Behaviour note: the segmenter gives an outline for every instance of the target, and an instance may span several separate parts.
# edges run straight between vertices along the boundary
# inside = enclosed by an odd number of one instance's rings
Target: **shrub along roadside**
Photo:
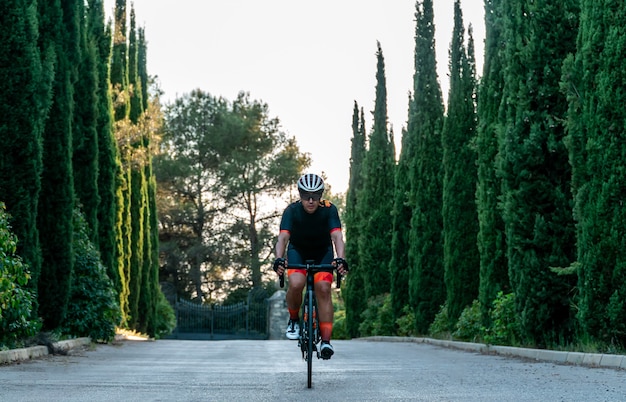
[[[0,202],[0,350],[24,346],[22,340],[33,336],[38,333],[41,327],[41,322],[37,319],[32,319],[34,302],[36,297],[34,293],[26,288],[30,277],[28,266],[15,254],[17,242],[17,237],[10,231],[9,219],[4,202]]]
[[[84,216],[76,209],[74,215],[74,234],[73,245],[75,256],[75,260],[70,293],[70,300],[65,318],[62,325],[61,332],[70,336],[89,337],[94,341],[108,342],[114,338],[116,325],[120,322],[121,316],[119,304],[114,286],[107,274],[106,269],[101,261],[99,253],[88,237],[88,228]]]

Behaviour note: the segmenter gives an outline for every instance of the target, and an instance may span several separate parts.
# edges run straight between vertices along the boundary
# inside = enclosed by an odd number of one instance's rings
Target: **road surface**
[[[15,364],[0,366],[0,401],[46,401],[247,401],[549,401],[626,401],[626,371],[621,370],[562,365],[480,354],[439,347],[422,343],[396,342],[375,342],[362,340],[334,341],[335,354],[330,361],[314,360],[313,387],[308,389],[306,383],[306,366],[294,341],[253,341],[247,340],[225,341],[195,341],[161,340],[154,342],[125,341],[115,345],[101,345],[66,356],[51,356]]]

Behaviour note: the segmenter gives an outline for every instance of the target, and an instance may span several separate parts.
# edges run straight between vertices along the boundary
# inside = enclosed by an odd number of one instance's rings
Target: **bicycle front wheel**
[[[312,366],[314,347],[314,329],[313,325],[314,321],[313,312],[314,305],[313,296],[313,292],[307,292],[307,297],[306,304],[307,302],[308,315],[307,319],[305,323],[307,333],[308,333],[306,346],[307,350],[307,384],[308,388],[312,388]]]

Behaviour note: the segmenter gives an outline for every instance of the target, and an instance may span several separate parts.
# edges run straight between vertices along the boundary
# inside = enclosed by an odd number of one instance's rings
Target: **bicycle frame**
[[[319,330],[319,315],[317,311],[317,302],[314,289],[314,277],[317,272],[332,272],[337,269],[331,264],[314,264],[314,261],[307,260],[305,264],[290,264],[285,270],[294,269],[304,269],[306,272],[306,289],[302,306],[302,321],[300,327],[300,336],[298,341],[298,345],[301,349],[303,358],[307,363],[307,385],[310,389],[312,385],[312,369],[313,351],[318,359],[320,358],[320,353],[316,345],[321,341]],[[337,288],[340,288],[341,282],[341,275],[337,272]],[[280,278],[280,288],[284,287],[284,274]]]

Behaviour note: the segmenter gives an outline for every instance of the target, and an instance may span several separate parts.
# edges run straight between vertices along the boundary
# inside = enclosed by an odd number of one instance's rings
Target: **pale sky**
[[[157,77],[164,94],[161,102],[168,103],[196,88],[233,101],[239,91],[249,92],[252,99],[260,100],[268,104],[271,117],[277,117],[281,122],[282,130],[296,139],[301,151],[309,153],[313,162],[309,171],[320,174],[324,170],[334,193],[345,192],[348,186],[352,131],[351,127],[354,100],[365,110],[367,134],[371,132],[376,80],[376,42],[380,41],[385,61],[389,126],[393,127],[397,155],[399,155],[402,128],[407,126],[408,93],[412,90],[414,68],[415,0],[319,0],[313,3],[290,0],[134,0],[137,25],[146,29],[148,74]],[[448,53],[453,27],[454,0],[434,0],[434,6],[438,75],[445,100],[448,92]],[[472,23],[476,52],[478,74],[482,74],[484,39],[484,0],[461,0],[465,27]],[[116,0],[105,0],[105,9],[110,16]]]

